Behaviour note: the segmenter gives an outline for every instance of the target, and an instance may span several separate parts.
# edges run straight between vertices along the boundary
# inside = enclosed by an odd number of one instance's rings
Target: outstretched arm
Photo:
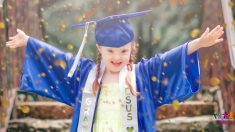
[[[17,34],[13,37],[9,37],[10,41],[7,42],[7,46],[11,48],[16,48],[25,46],[26,47],[23,66],[21,74],[21,80],[18,86],[23,90],[36,93],[42,96],[48,97],[53,99],[67,104],[73,106],[76,102],[74,101],[79,101],[82,93],[82,88],[84,87],[89,71],[93,67],[94,63],[93,61],[85,58],[80,58],[79,63],[75,72],[74,76],[71,78],[67,77],[69,71],[74,61],[74,57],[69,54],[58,49],[45,42],[36,39],[32,37],[27,36],[23,31],[17,29]]]
[[[223,35],[224,32],[223,29],[224,28],[219,25],[217,26],[213,29],[210,32],[209,30],[211,29],[207,28],[206,30],[199,38],[195,39],[190,42],[189,41],[187,53],[189,55],[195,51],[201,48],[205,47],[209,47],[214,45],[218,43],[223,41],[223,38],[219,38]]]

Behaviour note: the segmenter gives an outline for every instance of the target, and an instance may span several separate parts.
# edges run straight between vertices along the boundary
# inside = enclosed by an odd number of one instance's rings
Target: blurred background
[[[85,28],[71,29],[70,26],[78,23],[98,19],[110,15],[133,12],[152,9],[152,13],[143,17],[135,18],[130,20],[135,30],[135,41],[139,46],[139,51],[137,57],[137,62],[142,58],[150,58],[157,52],[164,52],[175,47],[198,37],[208,27],[212,28],[219,24],[225,27],[226,33],[223,37],[225,41],[215,46],[208,48],[199,50],[201,73],[201,91],[183,103],[174,102],[172,105],[164,105],[158,109],[157,114],[156,126],[159,131],[219,131],[235,131],[235,123],[234,119],[235,105],[234,101],[235,97],[234,85],[235,79],[233,64],[234,43],[233,42],[235,21],[234,20],[235,13],[234,0],[147,0],[68,0],[0,0],[0,131],[69,131],[73,109],[68,106],[34,94],[21,91],[18,86],[20,80],[25,51],[25,47],[14,49],[6,48],[5,44],[9,37],[15,35],[17,28],[22,30],[28,35],[46,42],[66,52],[76,54],[81,43]],[[87,42],[82,56],[96,60],[97,53],[95,45],[94,32],[94,27],[90,27]],[[220,120],[225,116],[232,120]],[[228,11],[232,11],[230,17]]]

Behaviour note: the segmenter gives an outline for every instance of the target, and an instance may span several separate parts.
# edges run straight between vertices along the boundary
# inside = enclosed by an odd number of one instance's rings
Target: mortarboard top
[[[96,25],[95,30],[95,36],[97,44],[102,45],[100,46],[115,47],[120,47],[125,45],[132,41],[133,41],[134,37],[133,29],[131,25],[128,21],[128,19],[135,17],[145,15],[152,11],[150,10],[145,10],[147,11],[143,11],[132,13],[124,14],[114,15],[103,18],[96,21],[90,21],[75,25],[71,26],[74,28],[76,28],[84,26],[87,24],[90,25],[94,24]]]
[[[133,29],[131,25],[128,21],[128,19],[135,17],[140,16],[147,14],[151,12],[151,10],[145,10],[147,11],[142,11],[133,13],[114,15],[110,16],[94,21],[90,21],[79,24],[73,25],[72,28],[77,28],[85,26],[85,32],[82,43],[76,57],[72,67],[68,74],[69,77],[73,77],[72,76],[76,68],[80,58],[81,53],[85,44],[88,29],[89,25],[91,25],[95,24],[95,33],[96,43],[101,46],[112,47],[118,48],[123,46],[134,40],[134,34]]]

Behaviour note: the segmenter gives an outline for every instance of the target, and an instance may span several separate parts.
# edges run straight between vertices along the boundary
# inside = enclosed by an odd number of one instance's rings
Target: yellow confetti
[[[43,52],[43,48],[39,48],[37,51],[38,54],[41,54]]]
[[[0,22],[0,29],[4,29],[5,27],[4,23],[2,22]]]
[[[235,28],[235,20],[234,21],[233,19],[232,24]]]
[[[45,35],[44,38],[47,39],[50,37],[47,35]]]
[[[168,63],[166,62],[164,62],[163,65],[165,67],[167,67]]]
[[[198,36],[200,32],[200,30],[198,29],[193,29],[190,34],[192,38],[194,38],[198,37]]]
[[[75,78],[78,80],[76,81],[80,81],[80,78],[79,77]]]
[[[3,98],[2,101],[2,105],[4,109],[7,109],[9,106],[9,100]]]
[[[62,20],[60,23],[60,31],[64,32],[67,26],[66,25],[64,21]]]
[[[67,49],[69,50],[73,50],[74,46],[71,44],[67,44]]]
[[[62,67],[64,69],[65,69],[67,65],[65,64],[67,63],[62,60],[59,59],[55,61],[55,65]]]
[[[4,113],[2,112],[0,116],[0,124],[4,124],[6,120],[6,113]]]
[[[41,72],[41,76],[44,77],[47,75],[43,72],[42,74]]]
[[[210,84],[213,86],[216,86],[220,84],[220,79],[216,77],[212,77],[210,80]]]
[[[228,2],[228,6],[232,8],[234,4],[231,0]]]
[[[29,113],[30,112],[30,108],[27,106],[22,106],[21,109],[23,113]]]
[[[153,82],[156,82],[157,81],[157,77],[156,76],[152,76],[152,78],[151,78]]]
[[[227,24],[225,22],[223,25],[224,29],[227,29]]]
[[[202,62],[202,64],[203,68],[207,68],[209,63],[209,60],[208,59],[204,59]]]
[[[179,108],[179,101],[178,100],[174,100],[172,104],[173,104],[173,108],[176,112]]]
[[[227,73],[227,77],[231,80],[234,81],[235,79],[235,77],[229,73]]]
[[[49,67],[49,69],[52,69],[53,68],[50,64]]]

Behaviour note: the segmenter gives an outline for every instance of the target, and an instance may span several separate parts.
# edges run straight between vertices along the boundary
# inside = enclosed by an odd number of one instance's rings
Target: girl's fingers
[[[9,40],[14,40],[15,37],[9,37]]]
[[[24,32],[22,30],[18,29],[17,28],[17,33],[20,34],[24,34]]]
[[[211,29],[211,34],[212,34],[218,30],[218,28],[219,30],[221,26],[219,25],[217,26],[212,30]]]
[[[218,39],[214,42],[218,43],[223,41],[223,38],[219,39]]]
[[[6,45],[13,44],[15,44],[15,41],[10,41],[6,42]]]
[[[216,38],[220,38],[224,33],[224,31],[220,31],[215,34]]]
[[[9,48],[17,48],[17,46],[9,46]]]
[[[221,31],[218,36],[221,37],[224,33],[224,31]]]
[[[223,31],[223,27],[222,27],[218,29],[215,33],[217,34]]]
[[[16,44],[13,43],[8,43],[10,44],[6,44],[6,46],[12,46]]]

